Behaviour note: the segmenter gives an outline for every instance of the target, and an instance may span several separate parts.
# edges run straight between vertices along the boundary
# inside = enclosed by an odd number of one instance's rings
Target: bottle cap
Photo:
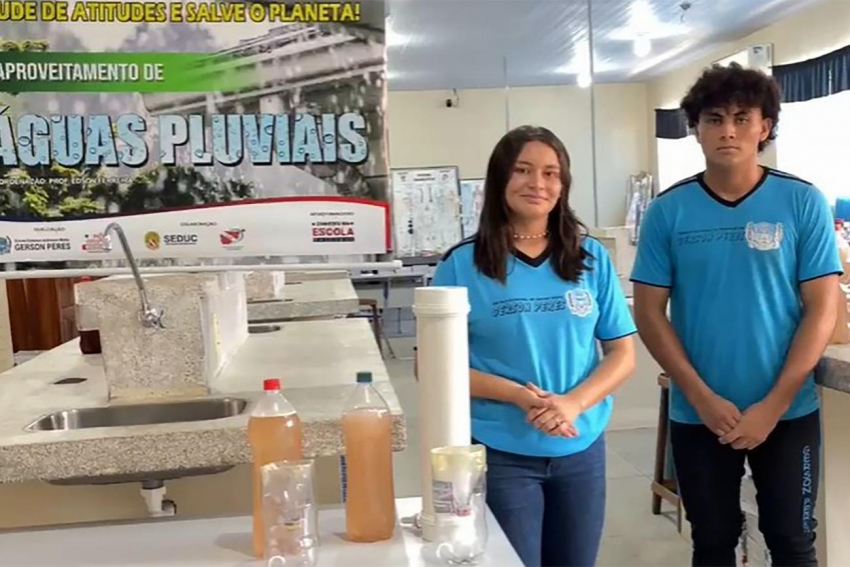
[[[372,372],[362,371],[357,373],[356,378],[357,383],[372,383],[373,379]]]
[[[279,391],[281,388],[280,379],[266,379],[263,383],[263,387],[264,391]]]
[[[417,318],[426,317],[466,316],[470,311],[470,305],[468,299],[468,291],[467,287],[453,286],[441,287],[436,285],[431,287],[422,287],[414,289],[414,300],[413,311]]]

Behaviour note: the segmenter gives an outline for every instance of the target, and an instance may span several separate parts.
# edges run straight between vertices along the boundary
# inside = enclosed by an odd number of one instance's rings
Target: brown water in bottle
[[[376,542],[392,538],[396,520],[392,460],[392,418],[389,412],[373,409],[354,411],[343,416],[342,423],[346,449],[347,483],[348,487],[345,506],[347,539],[354,542]]]

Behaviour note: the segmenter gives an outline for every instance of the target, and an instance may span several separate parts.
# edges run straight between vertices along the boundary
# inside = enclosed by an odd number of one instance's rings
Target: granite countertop
[[[236,465],[251,462],[246,430],[250,405],[240,416],[208,421],[56,431],[24,431],[27,426],[41,416],[55,411],[107,405],[107,389],[101,355],[81,355],[76,339],[0,375],[0,483],[38,479],[51,480],[108,475],[116,475]],[[259,397],[263,378],[281,377],[285,394],[297,410],[303,425],[305,457],[328,456],[344,453],[340,420],[345,400],[354,387],[355,373],[360,370],[372,371],[376,386],[390,405],[394,418],[393,441],[395,451],[406,447],[405,419],[367,321],[358,319],[282,323],[279,331],[251,335],[226,367],[212,383],[213,397],[237,397],[251,401]],[[87,378],[82,384],[54,385],[57,380],[69,377]]]
[[[850,393],[850,345],[832,345],[827,348],[824,356],[819,363],[815,373],[815,380],[821,386],[842,392]]]
[[[359,299],[350,279],[338,279],[314,280],[285,283],[283,300],[270,300],[252,301],[248,303],[248,318],[250,323],[281,321],[299,318],[326,317],[351,314],[359,312]]]

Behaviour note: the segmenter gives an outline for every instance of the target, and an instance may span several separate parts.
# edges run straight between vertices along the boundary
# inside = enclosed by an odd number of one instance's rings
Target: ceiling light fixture
[[[629,77],[634,77],[641,74],[654,67],[665,63],[694,47],[696,43],[693,39],[685,41],[678,46],[672,49],[664,50],[657,55],[643,60],[630,70],[628,74]]]
[[[653,29],[659,23],[652,5],[646,0],[636,0],[629,6],[629,20],[631,29],[647,31]]]
[[[652,4],[647,0],[633,0],[628,9],[628,24],[616,29],[607,35],[608,39],[619,41],[627,41],[634,42],[640,38],[645,37],[651,40],[683,36],[689,32],[689,27],[682,21],[675,23],[668,21],[660,21]],[[688,8],[684,8],[680,4],[678,8],[683,14],[690,6],[689,2],[683,2]]]
[[[633,49],[634,53],[637,57],[642,58],[646,57],[650,54],[652,50],[652,46],[651,41],[649,37],[640,37],[634,40]]]
[[[411,36],[397,32],[393,27],[393,16],[388,16],[385,20],[385,43],[386,47],[396,47],[409,45],[411,41]]]
[[[589,72],[585,71],[578,74],[577,79],[577,84],[580,88],[584,89],[590,87],[592,83],[592,78]]]

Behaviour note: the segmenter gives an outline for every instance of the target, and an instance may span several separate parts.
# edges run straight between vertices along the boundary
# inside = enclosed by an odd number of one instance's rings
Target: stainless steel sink
[[[91,428],[131,426],[203,421],[227,418],[241,414],[249,404],[246,400],[234,398],[219,398],[172,402],[150,403],[64,410],[43,416],[26,427],[27,431],[62,431]]]

